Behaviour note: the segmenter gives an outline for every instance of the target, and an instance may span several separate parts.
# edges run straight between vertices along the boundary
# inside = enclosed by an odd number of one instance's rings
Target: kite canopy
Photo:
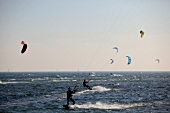
[[[110,62],[111,65],[114,61],[113,59],[109,59],[111,60],[111,64]]]
[[[154,60],[157,61],[159,64],[160,60],[158,59]]]
[[[23,44],[23,47],[21,51],[22,54],[26,52],[27,48],[27,44],[23,41],[20,43]]]
[[[144,35],[144,32],[142,30],[140,31],[141,37],[141,39]]]
[[[130,56],[126,56],[128,59],[128,64],[127,62],[128,65],[131,64],[131,57]]]
[[[116,47],[112,48],[115,49],[118,53],[118,48]]]

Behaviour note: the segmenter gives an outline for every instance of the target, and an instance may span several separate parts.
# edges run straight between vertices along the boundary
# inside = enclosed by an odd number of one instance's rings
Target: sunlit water
[[[19,73],[15,72],[15,73],[9,72],[11,73],[0,73],[0,112],[9,113],[7,112],[18,113],[24,112],[29,113],[66,113],[64,112],[80,113],[84,112],[91,113],[113,113],[111,112],[117,113],[121,112],[128,113],[136,112],[149,113],[153,112],[154,113],[170,113],[170,72],[93,72],[90,76],[88,72],[45,72],[41,73],[39,72]],[[67,110],[63,108],[63,105],[67,103],[66,100],[66,92],[69,86],[73,89],[76,84],[78,86],[78,90],[73,97],[76,103],[74,106],[71,106],[72,110]],[[89,90],[83,87],[82,83],[84,79],[90,79],[89,85],[93,88]],[[72,102],[69,103],[72,104]]]

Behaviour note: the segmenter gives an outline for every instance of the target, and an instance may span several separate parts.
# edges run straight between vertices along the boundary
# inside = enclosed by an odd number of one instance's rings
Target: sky
[[[170,0],[83,0],[8,0],[0,0],[0,71],[170,71]],[[27,43],[28,47],[27,51],[23,54],[21,54],[22,44],[21,46],[21,41],[25,41]],[[131,64],[127,65],[127,56],[130,56],[132,60]],[[144,35],[142,39],[140,36],[140,30],[144,31]],[[118,47],[119,51],[117,54],[113,47]],[[114,63],[110,65],[111,59],[114,59]],[[157,62],[156,59],[160,59],[160,63]]]

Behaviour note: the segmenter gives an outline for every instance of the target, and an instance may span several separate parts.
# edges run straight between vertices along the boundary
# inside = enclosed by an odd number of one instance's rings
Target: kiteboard
[[[74,108],[69,105],[63,105],[64,109],[72,109]]]

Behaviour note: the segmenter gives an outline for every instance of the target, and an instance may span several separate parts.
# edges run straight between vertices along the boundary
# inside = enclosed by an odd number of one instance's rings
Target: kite
[[[116,47],[113,48],[114,50],[115,48],[118,53],[118,48]]]
[[[131,64],[131,57],[130,56],[126,56],[128,59],[128,64],[127,62],[128,65]]]
[[[144,32],[142,30],[140,31],[141,37],[141,39],[144,35]]]
[[[159,64],[160,60],[158,59],[154,60],[157,61]]]
[[[114,61],[113,59],[109,59],[111,60],[111,64],[110,62],[111,65]]]
[[[26,52],[27,48],[27,44],[23,41],[20,43],[24,46],[23,47],[21,51],[22,54]]]

